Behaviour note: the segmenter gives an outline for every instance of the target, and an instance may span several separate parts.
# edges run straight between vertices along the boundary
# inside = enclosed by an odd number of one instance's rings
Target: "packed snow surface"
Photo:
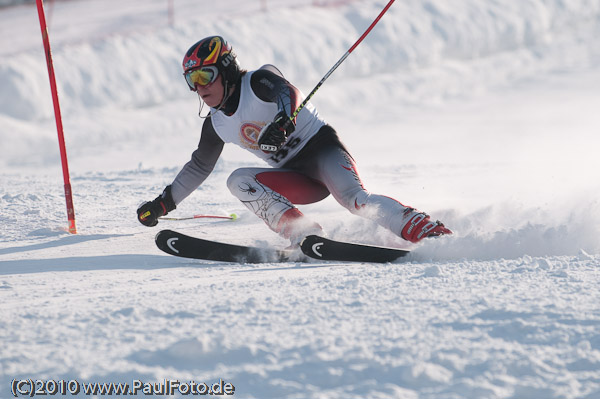
[[[74,0],[45,2],[68,153],[78,234],[68,235],[61,165],[47,71],[36,7],[31,3],[0,9],[0,398],[12,397],[13,380],[135,383],[170,381],[231,384],[239,398],[473,398],[600,399],[600,48],[600,0],[397,0],[376,27],[312,98],[324,118],[336,128],[356,159],[366,187],[429,213],[456,234],[413,246],[344,210],[331,198],[300,209],[322,225],[332,238],[412,249],[411,255],[391,264],[319,263],[233,264],[187,260],[166,255],[155,247],[153,237],[161,227],[179,230],[190,235],[234,243],[283,247],[288,245],[231,196],[224,182],[233,169],[262,163],[240,149],[227,147],[211,177],[172,213],[176,218],[196,214],[239,215],[238,221],[163,221],[154,229],[138,224],[134,211],[141,202],[155,198],[170,183],[198,143],[202,121],[197,117],[198,102],[181,77],[180,61],[189,46],[207,35],[222,34],[233,44],[243,68],[252,69],[271,62],[307,94],[377,16],[387,1],[257,1]]]

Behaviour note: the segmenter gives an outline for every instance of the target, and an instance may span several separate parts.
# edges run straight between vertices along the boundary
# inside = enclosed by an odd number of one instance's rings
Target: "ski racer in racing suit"
[[[172,182],[154,201],[144,203],[137,209],[138,221],[147,226],[155,226],[159,218],[172,210],[202,184],[212,171],[226,143],[233,143],[251,152],[268,163],[269,167],[246,167],[235,170],[228,178],[227,185],[232,194],[267,224],[269,228],[297,245],[307,234],[322,234],[321,227],[303,215],[295,205],[315,203],[330,195],[352,213],[372,220],[406,240],[415,243],[425,238],[453,233],[441,223],[432,221],[429,216],[386,196],[375,194],[366,190],[360,178],[355,161],[340,140],[335,130],[322,119],[313,105],[309,101],[292,121],[290,117],[304,99],[302,93],[282,76],[274,66],[266,65],[255,71],[241,70],[230,45],[221,36],[211,36],[196,43],[187,52],[183,61],[184,75],[191,90],[197,92],[201,102],[210,106],[210,115],[204,121],[198,147],[192,154],[191,160],[185,165]]]

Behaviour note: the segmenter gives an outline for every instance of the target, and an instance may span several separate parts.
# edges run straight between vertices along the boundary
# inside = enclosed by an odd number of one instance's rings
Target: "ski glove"
[[[275,117],[273,122],[266,125],[259,134],[258,140],[258,144],[261,150],[269,152],[277,152],[285,142],[290,134],[294,132],[295,128],[295,124],[287,115],[284,111],[280,111]]]
[[[138,220],[144,225],[150,227],[156,226],[158,223],[158,218],[165,215],[176,208],[171,192],[171,186],[169,185],[164,190],[162,194],[152,201],[143,203],[137,210]]]

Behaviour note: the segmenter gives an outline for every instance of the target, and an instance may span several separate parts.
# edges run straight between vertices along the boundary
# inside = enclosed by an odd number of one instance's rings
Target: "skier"
[[[303,100],[303,95],[273,65],[266,65],[255,71],[248,71],[241,69],[230,44],[220,36],[211,36],[198,41],[186,53],[183,60],[184,76],[190,90],[196,92],[200,101],[200,113],[205,103],[211,109],[203,123],[200,141],[190,160],[173,180],[155,200],[143,204],[137,209],[138,221],[147,226],[155,226],[159,218],[172,210],[202,184],[212,171],[222,151],[224,143],[234,143],[251,152],[268,163],[272,168],[239,168],[229,176],[227,183],[229,190],[250,210],[263,220],[270,229],[291,241],[292,247],[297,245],[308,234],[323,234],[321,226],[305,217],[295,205],[315,203],[331,194],[344,207],[352,213],[372,220],[406,240],[416,243],[424,238],[453,233],[441,223],[432,221],[428,215],[386,196],[371,193],[365,189],[358,173],[355,161],[340,140],[335,130],[323,120],[310,102],[290,121],[291,116]]]

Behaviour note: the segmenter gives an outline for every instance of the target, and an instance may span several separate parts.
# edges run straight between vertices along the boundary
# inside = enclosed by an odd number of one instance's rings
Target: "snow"
[[[335,238],[409,248],[412,255],[392,264],[297,263],[239,264],[194,261],[167,256],[153,245],[157,228],[142,227],[134,216],[138,204],[159,194],[188,159],[199,138],[198,102],[181,77],[180,61],[187,47],[206,35],[221,33],[233,44],[243,66],[250,69],[272,62],[306,94],[348,49],[388,2],[382,1],[246,1],[228,0],[201,7],[193,0],[174,1],[174,19],[169,21],[167,1],[72,0],[46,3],[73,189],[78,235],[68,235],[61,169],[46,68],[35,6],[30,4],[0,8],[0,397],[10,397],[12,379],[76,380],[80,382],[154,382],[169,379],[213,383],[223,380],[235,385],[235,398],[600,398],[600,161],[598,157],[600,122],[600,0],[453,1],[411,0],[395,2],[374,30],[317,92],[313,102],[354,154],[366,187],[426,211],[455,231],[455,235],[412,246],[342,209],[331,198],[300,208]],[[164,221],[158,225],[196,236],[242,244],[286,246],[229,194],[224,181],[235,168],[261,163],[241,150],[227,147],[212,176],[171,215],[238,213],[238,221]]]

